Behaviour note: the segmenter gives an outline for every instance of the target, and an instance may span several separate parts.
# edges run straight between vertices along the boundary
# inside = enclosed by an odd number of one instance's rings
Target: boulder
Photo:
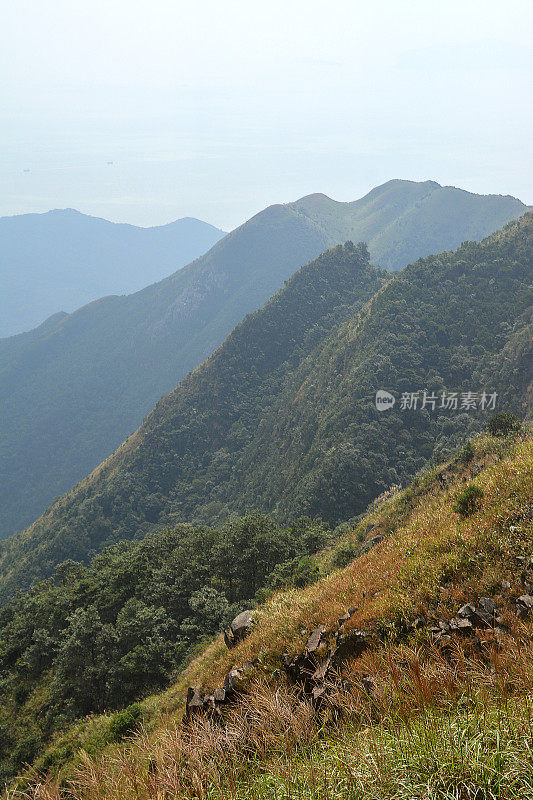
[[[516,601],[516,609],[518,617],[522,619],[528,617],[530,613],[533,608],[533,596],[529,595],[521,595]]]
[[[250,633],[253,622],[253,610],[245,610],[238,614],[233,620],[230,625],[230,631],[224,631],[224,638],[226,646],[230,649],[241,641]]]
[[[204,706],[203,700],[198,687],[189,687],[186,700],[186,717],[203,712]]]
[[[232,668],[226,675],[224,680],[223,689],[225,693],[225,698],[234,690],[241,679],[243,674],[242,670],[238,668]]]

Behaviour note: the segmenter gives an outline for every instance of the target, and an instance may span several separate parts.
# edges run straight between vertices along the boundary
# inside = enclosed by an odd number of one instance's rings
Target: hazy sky
[[[286,202],[317,190],[340,200],[353,200],[389,178],[432,179],[482,193],[512,194],[533,204],[531,142],[532,122],[532,0],[267,0],[172,0],[0,0],[0,145],[1,215],[68,207],[115,220],[144,225],[160,224],[182,216],[196,216],[228,230],[272,202]]]

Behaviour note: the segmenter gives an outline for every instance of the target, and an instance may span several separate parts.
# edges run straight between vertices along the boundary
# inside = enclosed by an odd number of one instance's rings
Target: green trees
[[[514,414],[502,412],[491,418],[488,427],[490,434],[497,436],[505,436],[509,434],[518,432],[522,426],[520,421]]]

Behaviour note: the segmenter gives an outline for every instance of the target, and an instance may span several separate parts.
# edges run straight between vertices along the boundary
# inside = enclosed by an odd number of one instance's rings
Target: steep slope
[[[354,203],[338,203],[318,194],[287,205],[270,207],[224,238],[209,253],[169,278],[127,297],[105,297],[67,316],[56,315],[34,331],[0,342],[0,396],[2,427],[0,441],[0,538],[30,523],[60,493],[67,490],[118,446],[139,424],[157,400],[207,357],[244,316],[262,305],[296,269],[328,247],[347,240],[367,240],[377,262],[396,268],[413,258],[453,247],[465,238],[479,238],[526,209],[515,198],[475,195],[431,182],[390,181]]]
[[[0,306],[0,337],[7,337],[33,328],[58,311],[71,312],[83,305],[104,295],[131,293],[174,272],[211,248],[225,233],[213,226],[192,218],[184,218],[163,226],[147,228],[115,223],[82,214],[71,208],[39,214],[28,214],[0,218],[0,280],[2,287]]]
[[[139,430],[87,479],[48,510],[29,530],[5,543],[0,563],[2,596],[44,574],[65,557],[82,558],[105,542],[144,535],[155,527],[180,521],[212,521],[249,507],[271,511],[282,520],[303,514],[319,515],[332,522],[350,518],[391,485],[405,482],[439,450],[453,447],[483,424],[490,409],[461,409],[462,392],[503,394],[506,406],[525,416],[532,379],[531,344],[533,215],[529,215],[479,244],[467,243],[457,251],[419,261],[390,280],[358,314],[361,302],[376,279],[363,259],[364,249],[336,248],[299,272],[276,298],[237,327],[221,348],[156,406]],[[354,306],[339,303],[343,313],[310,328],[311,320],[323,312],[322,276],[351,275],[356,265]],[[419,405],[424,389],[434,396],[436,408],[401,409],[400,393],[419,393]],[[390,390],[398,399],[394,408],[380,414],[373,403],[378,389]],[[439,409],[443,392],[458,394],[458,409]]]
[[[69,488],[108,455],[134,430],[160,397],[209,355],[244,315],[262,305],[297,268],[328,246],[325,236],[308,220],[283,206],[270,207],[216,244],[208,253],[175,274],[132,295],[106,297],[92,303],[67,316],[56,315],[34,331],[0,341],[0,398],[2,427],[0,441],[0,537],[30,523],[57,494]]]

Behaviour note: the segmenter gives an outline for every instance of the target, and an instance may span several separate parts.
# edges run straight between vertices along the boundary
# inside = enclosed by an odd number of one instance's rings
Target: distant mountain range
[[[69,315],[56,314],[33,331],[0,342],[0,537],[30,524],[58,493],[65,492],[119,446],[157,402],[216,349],[238,322],[264,304],[300,266],[317,257],[325,249],[347,240],[367,242],[374,262],[394,270],[419,257],[453,248],[466,239],[479,239],[527,211],[525,206],[513,197],[475,195],[430,181],[421,183],[393,180],[352,203],[338,203],[318,193],[289,204],[270,206],[216,243],[205,255],[156,284],[128,296],[109,296],[89,304]]]
[[[224,232],[206,223],[193,218],[184,218],[163,226],[145,228],[116,223],[83,214],[72,209],[58,209],[46,213],[21,215],[0,218],[0,279],[2,290],[0,301],[0,338],[31,330],[57,311],[70,312],[91,301],[110,294],[129,294],[165,277],[204,253],[223,236]]]
[[[110,542],[139,537],[179,521],[218,522],[245,509],[258,508],[286,521],[305,514],[335,523],[361,513],[371,500],[394,484],[405,483],[432,458],[450,451],[485,424],[493,410],[511,410],[523,417],[533,413],[533,286],[533,214],[529,213],[480,243],[466,242],[457,250],[423,258],[392,277],[370,265],[366,246],[349,243],[333,248],[297,272],[262,309],[244,319],[214,354],[157,405],[136,433],[73,490],[58,500],[26,531],[0,545],[0,598],[7,599],[13,592],[50,573],[63,559],[85,560]],[[380,388],[397,397],[395,407],[380,413],[373,402]],[[496,392],[499,405],[492,410],[482,398]],[[417,394],[417,405],[401,404],[401,395]],[[456,394],[457,406],[443,407],[442,398]]]

